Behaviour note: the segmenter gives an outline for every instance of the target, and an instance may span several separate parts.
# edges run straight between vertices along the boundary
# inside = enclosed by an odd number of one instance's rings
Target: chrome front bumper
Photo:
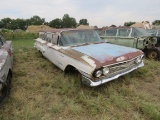
[[[143,60],[140,64],[128,70],[117,74],[111,77],[107,77],[94,81],[91,79],[82,75],[82,82],[87,85],[89,86],[93,86],[92,87],[100,85],[110,81],[118,78],[119,77],[131,72],[132,71],[136,69],[144,66]]]

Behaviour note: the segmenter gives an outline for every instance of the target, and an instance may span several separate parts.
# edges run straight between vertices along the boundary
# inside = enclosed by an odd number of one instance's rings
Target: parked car
[[[146,30],[142,28],[126,27],[116,27],[114,28],[109,28],[104,30],[100,33],[100,37],[110,43],[119,45],[131,47],[141,49],[145,54],[148,58],[153,59],[160,59],[160,41],[159,37],[150,35]]]
[[[13,60],[13,50],[11,42],[12,43],[11,41],[6,41],[2,35],[1,33],[0,35],[0,102],[2,102],[6,96],[7,97],[9,95],[11,86],[12,68]]]
[[[51,30],[48,30],[39,32],[39,38],[36,39],[34,44],[35,48],[39,51],[47,58],[62,70],[66,72],[71,72],[78,71],[79,73],[80,78],[82,82],[89,86],[97,86],[99,85],[115,79],[132,71],[140,67],[144,66],[143,59],[144,55],[142,51],[134,48],[132,48],[121,46],[110,44],[103,41],[100,38],[96,31],[92,30],[88,30],[68,29],[55,29]]]

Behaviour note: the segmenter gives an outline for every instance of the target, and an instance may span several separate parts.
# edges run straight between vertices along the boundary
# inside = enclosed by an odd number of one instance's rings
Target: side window
[[[58,36],[58,34],[52,34],[52,39],[53,37],[52,42],[52,44],[57,44]]]
[[[130,29],[119,29],[118,34],[118,36],[128,36],[130,32]]]
[[[39,32],[39,38],[43,39],[44,41],[45,37],[45,33],[43,32]]]
[[[132,31],[131,36],[134,37],[138,36],[139,35],[135,32],[137,31]]]
[[[58,43],[60,46],[64,46],[64,42],[63,44],[64,38],[61,36],[58,42]]]
[[[117,30],[118,29],[108,29],[110,30],[106,30],[106,36],[116,36]]]
[[[105,31],[106,30],[102,31],[99,35],[101,36],[105,36]]]
[[[52,38],[52,34],[50,33],[46,33],[46,40],[47,42],[51,42]]]

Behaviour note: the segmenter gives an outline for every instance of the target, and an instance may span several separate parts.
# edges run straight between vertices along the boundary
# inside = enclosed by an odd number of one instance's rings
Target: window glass
[[[150,35],[145,29],[141,28],[132,28],[132,31],[131,36],[134,37],[146,36],[150,36]]]
[[[46,41],[48,42],[52,42],[50,41],[54,38],[52,38],[52,33],[46,33]]]
[[[116,36],[117,30],[118,29],[108,29],[110,30],[106,30],[106,36]]]
[[[98,34],[101,36],[105,36],[105,30],[100,33]]]
[[[43,32],[39,32],[39,38],[44,39],[45,35],[44,37],[45,33]]]
[[[52,39],[53,37],[52,42],[53,44],[57,44],[58,36],[58,34],[52,34]]]
[[[98,30],[94,30],[99,34],[103,31],[99,29],[100,30],[96,29]]]
[[[100,38],[96,31],[90,30],[77,30],[73,31],[71,30],[69,31],[65,31],[61,33],[60,42],[59,40],[59,45],[66,46],[72,46],[77,45],[88,44],[92,43],[103,42]]]
[[[130,30],[131,29],[119,29],[118,31],[118,35],[116,36],[127,36],[125,37],[129,36]]]

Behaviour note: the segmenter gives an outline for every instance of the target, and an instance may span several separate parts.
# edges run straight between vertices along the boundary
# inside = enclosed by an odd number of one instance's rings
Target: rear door
[[[58,59],[57,54],[58,56],[58,50],[60,49],[57,45],[57,41],[58,37],[54,37],[59,35],[52,33],[46,33],[46,44],[44,44],[44,50],[45,48],[44,56],[47,58],[53,63],[58,66],[59,66]]]

